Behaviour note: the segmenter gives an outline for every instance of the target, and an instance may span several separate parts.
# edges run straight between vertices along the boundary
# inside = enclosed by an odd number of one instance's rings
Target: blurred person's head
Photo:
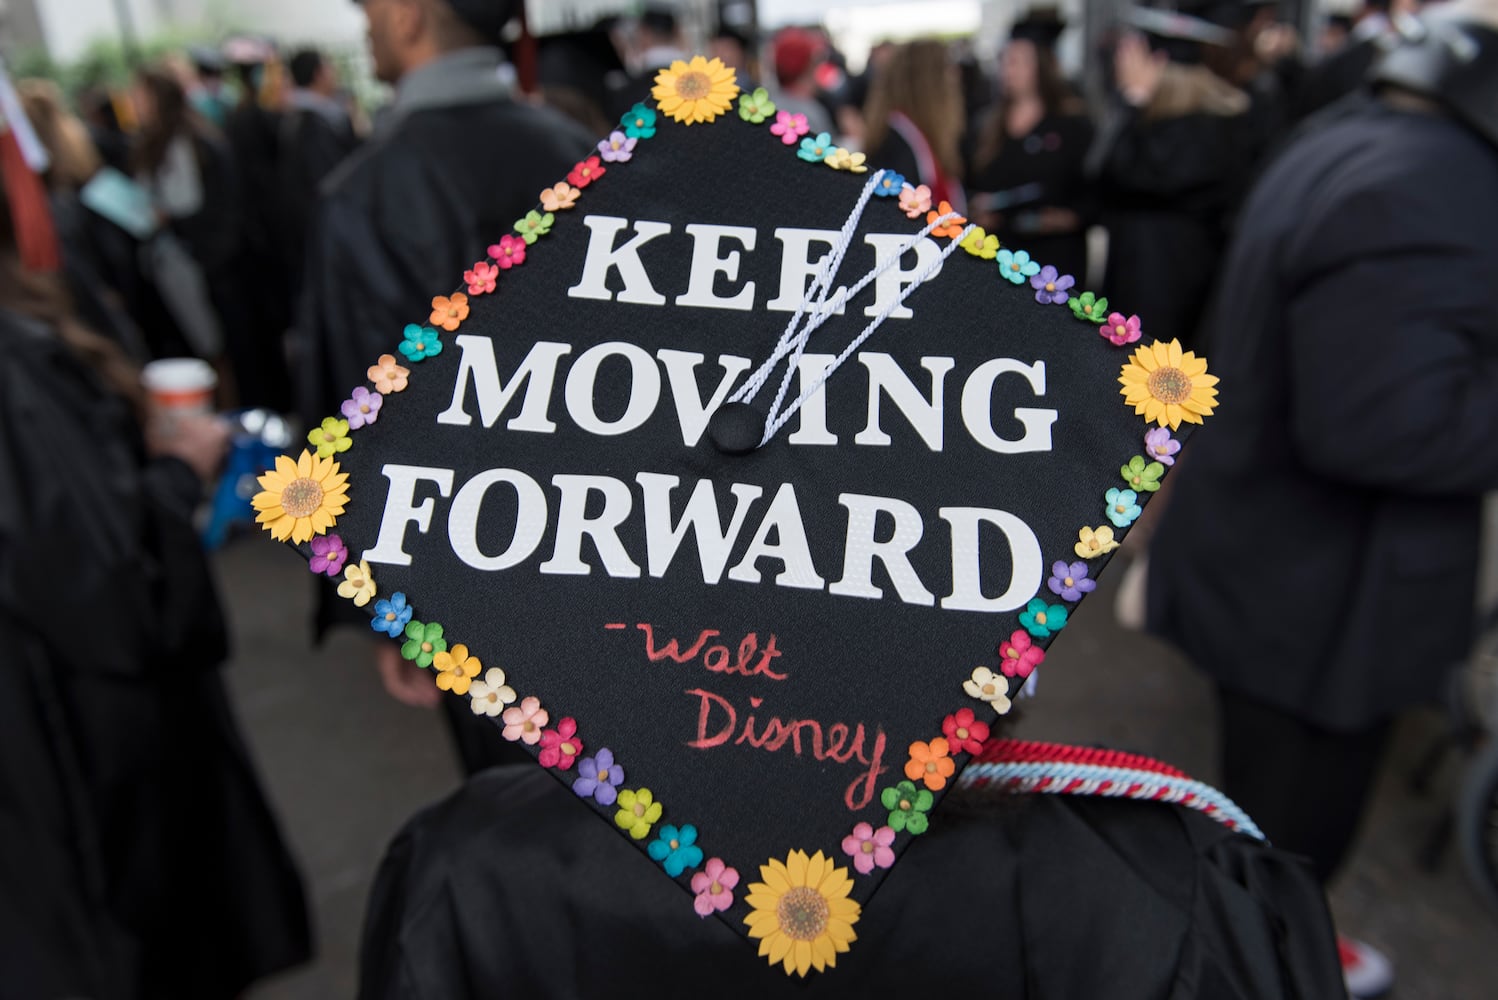
[[[727,26],[721,26],[709,42],[709,58],[717,57],[727,66],[734,68],[744,74],[757,75],[755,45],[746,34]]]
[[[888,136],[890,115],[898,111],[920,130],[945,172],[952,177],[960,174],[959,142],[964,126],[960,81],[946,44],[935,40],[918,40],[895,46],[884,69],[874,75],[865,109],[866,133],[865,142],[869,150],[877,149]]]
[[[393,85],[410,72],[444,55],[467,48],[498,45],[504,28],[512,18],[519,0],[361,0],[367,23],[367,34],[375,76],[382,82]]]
[[[1408,32],[1374,69],[1370,79],[1376,92],[1386,102],[1406,110],[1454,119],[1493,145],[1498,147],[1498,0],[1455,0],[1427,7],[1420,18],[1421,30]]]
[[[1051,31],[1036,31],[1017,25],[1000,54],[1000,92],[998,100],[984,122],[974,153],[974,163],[977,170],[986,167],[999,155],[1006,138],[1009,112],[1017,102],[1038,101],[1046,116],[1061,114],[1081,114],[1084,109],[1063,75],[1053,47],[1064,25],[1058,23]]]
[[[1317,53],[1323,56],[1338,52],[1348,43],[1352,28],[1352,16],[1344,14],[1335,14],[1328,17],[1317,40]]]
[[[84,124],[67,109],[60,89],[50,80],[30,79],[20,81],[17,87],[23,110],[48,154],[50,165],[46,174],[47,183],[57,190],[75,190],[83,186],[101,167],[101,158]]]
[[[681,43],[680,26],[674,9],[664,5],[649,5],[640,15],[635,26],[635,42],[638,52],[644,52],[654,48],[678,48]]]
[[[293,84],[297,89],[315,92],[322,95],[331,97],[337,90],[337,80],[331,63],[315,48],[303,48],[294,53],[288,61],[288,68]]]
[[[782,90],[802,93],[809,92],[814,86],[814,74],[825,52],[825,48],[820,38],[805,29],[792,27],[784,29],[777,33],[773,42],[773,60],[777,82]]]

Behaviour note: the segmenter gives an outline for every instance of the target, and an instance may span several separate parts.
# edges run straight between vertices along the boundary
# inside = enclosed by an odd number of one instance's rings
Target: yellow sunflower
[[[657,74],[652,94],[662,112],[687,125],[697,122],[710,122],[730,109],[739,92],[734,70],[715,57],[710,61],[699,55],[688,63],[678,60]]]
[[[794,972],[803,977],[813,967],[819,971],[835,966],[836,953],[845,953],[856,938],[853,927],[860,917],[860,904],[847,897],[853,885],[846,868],[839,868],[819,851],[808,859],[803,851],[791,851],[784,863],[775,858],[759,868],[764,881],[750,884],[746,901],[753,910],[745,919],[750,937],[760,940],[758,954],[773,964],[783,963],[786,974]]]
[[[336,516],[343,514],[347,503],[347,475],[339,472],[338,463],[330,458],[317,458],[304,449],[296,462],[286,456],[276,457],[276,467],[257,479],[263,490],[253,498],[252,505],[258,511],[257,520],[279,541],[291,540],[299,544],[324,533],[336,523]]]
[[[1141,345],[1121,371],[1120,382],[1126,402],[1148,421],[1177,430],[1182,422],[1201,424],[1205,416],[1211,415],[1217,403],[1217,377],[1207,374],[1207,360],[1198,358],[1191,352],[1183,352],[1178,339],[1167,343],[1157,341],[1147,347]]]

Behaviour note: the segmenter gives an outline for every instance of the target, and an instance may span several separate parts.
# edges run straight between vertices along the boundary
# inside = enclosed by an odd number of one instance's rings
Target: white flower
[[[497,667],[488,669],[481,680],[475,680],[470,687],[471,709],[475,715],[492,716],[499,716],[505,707],[516,700],[517,694],[514,689],[505,683],[506,676],[503,670]]]
[[[1005,714],[1011,709],[1011,702],[1008,696],[1009,683],[1007,678],[992,672],[988,667],[980,666],[973,671],[970,679],[963,682],[963,689],[969,696],[991,704],[1000,715]]]

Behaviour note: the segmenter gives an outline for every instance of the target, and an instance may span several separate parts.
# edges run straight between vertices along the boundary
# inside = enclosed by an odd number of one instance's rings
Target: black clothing
[[[1207,301],[1225,242],[1225,222],[1238,197],[1248,164],[1242,145],[1247,132],[1241,117],[1199,113],[1170,118],[1150,119],[1134,108],[1120,108],[1101,136],[1093,156],[1097,158],[1096,191],[1110,239],[1103,289],[1113,308],[1125,314],[1139,314],[1151,339],[1192,341]]]
[[[1224,688],[1286,710],[1323,729],[1363,730],[1439,690],[1444,674],[1468,652],[1472,631],[1482,493],[1498,484],[1498,284],[1498,247],[1490,237],[1498,223],[1498,153],[1456,122],[1370,102],[1297,141],[1269,168],[1246,205],[1214,304],[1207,355],[1221,382],[1221,405],[1188,457],[1153,543],[1149,603],[1151,628],[1175,642]]]
[[[309,237],[300,321],[299,406],[310,427],[332,412],[382,354],[394,354],[405,323],[426,321],[432,297],[457,289],[464,271],[486,256],[486,250],[536,205],[540,192],[558,183],[593,146],[592,138],[557,113],[506,100],[410,110],[368,142],[328,177]],[[518,760],[522,752],[496,736],[494,724],[464,711],[447,714],[466,771]],[[368,630],[368,616],[333,596],[332,586],[319,587],[318,632],[343,621]]]
[[[624,838],[575,802],[570,792],[534,765],[491,770],[412,821],[391,846],[370,897],[361,953],[361,1000],[600,997],[634,991],[654,997],[935,996],[950,988],[1014,1000],[1028,998],[1306,998],[1341,996],[1340,972],[1324,898],[1302,862],[1185,809],[1133,801],[1001,796],[987,801],[949,799],[907,851],[854,927],[858,938],[833,968],[800,981],[756,956],[756,948],[716,918],[700,919],[686,894]],[[740,864],[737,897],[760,877],[753,866]]]
[[[1356,91],[1364,84],[1373,67],[1387,48],[1387,44],[1381,37],[1372,37],[1355,42],[1319,62],[1305,68],[1298,76],[1293,97],[1294,117],[1298,119],[1306,117]]]
[[[1391,723],[1386,720],[1354,732],[1333,732],[1308,723],[1288,711],[1219,688],[1223,792],[1248,813],[1277,847],[1305,857],[1323,885],[1330,882],[1345,859],[1354,840],[1390,736]]]
[[[345,117],[339,122],[313,109],[291,109],[283,115],[280,125],[280,156],[277,164],[279,208],[277,233],[288,295],[288,316],[292,313],[301,289],[306,256],[305,247],[323,181],[359,146],[351,122]]]
[[[1089,211],[1083,165],[1095,131],[1085,115],[1048,114],[1024,137],[1005,136],[996,158],[986,164],[973,163],[967,177],[970,216],[982,222],[990,211],[999,214],[999,224],[988,231],[998,236],[1003,246],[1026,250],[1036,262],[1056,266],[1061,273],[1074,275],[1080,288],[1087,288],[1087,249],[1086,226]],[[1040,211],[1047,208],[1066,209],[1078,215],[1077,228],[1066,232],[1037,232]]]
[[[0,310],[0,626],[11,639],[0,683],[0,929],[1,995],[31,997],[86,996],[110,1000],[211,1000],[236,997],[254,980],[304,961],[310,953],[307,913],[299,879],[241,742],[216,667],[227,655],[227,632],[190,515],[200,489],[194,474],[177,460],[146,461],[130,413],[89,375],[45,327]]]

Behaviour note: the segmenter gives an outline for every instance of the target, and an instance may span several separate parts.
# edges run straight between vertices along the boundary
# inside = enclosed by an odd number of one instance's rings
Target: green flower
[[[556,217],[550,212],[543,214],[531,210],[524,218],[516,222],[513,227],[527,245],[534,244],[539,236],[549,233]]]
[[[431,665],[437,653],[446,652],[448,647],[443,637],[443,627],[437,623],[424,623],[412,620],[405,629],[406,642],[402,645],[401,652],[403,657],[414,662],[421,668],[427,668]]]
[[[624,131],[626,136],[639,139],[647,139],[653,137],[656,133],[657,115],[655,111],[643,103],[637,103],[620,119],[620,124]]]
[[[306,439],[315,447],[318,458],[329,458],[336,454],[347,451],[353,445],[349,436],[349,421],[329,416],[323,420],[320,426],[309,431]]]
[[[1108,300],[1104,297],[1097,297],[1091,292],[1085,292],[1070,299],[1069,304],[1074,315],[1077,319],[1097,324],[1105,323],[1108,313]]]
[[[1128,483],[1130,488],[1137,492],[1143,491],[1154,492],[1160,489],[1160,478],[1165,474],[1165,467],[1159,462],[1146,462],[1144,457],[1136,455],[1124,466],[1120,469],[1121,476]]]
[[[746,121],[755,124],[760,124],[776,112],[776,105],[771,101],[767,88],[759,87],[752,94],[746,93],[740,97],[738,110],[741,118]]]
[[[928,827],[927,813],[932,807],[935,798],[930,791],[924,788],[918,788],[911,781],[902,780],[895,786],[881,791],[881,802],[889,812],[887,823],[896,832],[906,831],[913,835],[924,833]]]

